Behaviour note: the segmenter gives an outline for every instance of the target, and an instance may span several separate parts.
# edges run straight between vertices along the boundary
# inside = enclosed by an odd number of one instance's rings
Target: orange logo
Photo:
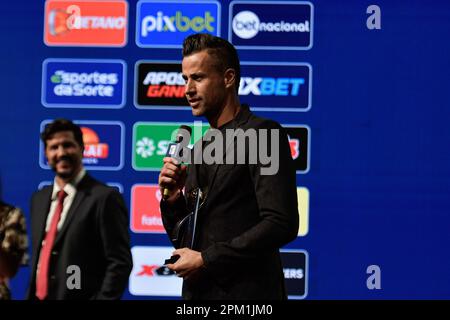
[[[109,152],[109,148],[108,144],[100,143],[100,139],[95,131],[89,128],[85,127],[80,127],[83,134],[83,140],[85,148],[83,155],[84,158],[89,158],[104,159],[108,157]]]
[[[122,0],[112,1],[80,1],[58,0],[48,0],[46,3],[45,16],[44,41],[48,46],[107,46],[120,47],[125,45],[127,41],[128,6],[127,2]]]
[[[293,139],[289,138],[290,149],[291,151],[291,155],[294,160],[297,159],[300,153],[299,148],[300,143],[299,139]]]

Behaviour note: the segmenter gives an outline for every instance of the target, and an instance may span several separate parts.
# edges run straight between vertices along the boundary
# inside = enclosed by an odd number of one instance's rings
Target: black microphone
[[[181,125],[178,131],[174,142],[170,143],[167,150],[166,157],[170,157],[176,159],[178,162],[178,168],[181,164],[183,155],[183,147],[188,145],[191,136],[192,128],[186,125]],[[164,188],[162,197],[165,201],[170,195],[170,189]],[[185,141],[184,145],[181,144],[182,141]]]

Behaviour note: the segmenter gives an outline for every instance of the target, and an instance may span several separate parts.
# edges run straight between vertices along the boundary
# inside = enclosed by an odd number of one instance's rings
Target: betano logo
[[[126,1],[78,1],[50,0],[46,2],[44,40],[48,46],[63,45],[111,46],[124,46],[126,43],[127,29],[127,16],[128,6]]]
[[[184,15],[182,11],[176,11],[175,15],[171,16],[165,15],[162,11],[158,11],[156,16],[150,15],[143,18],[141,28],[141,34],[144,38],[151,32],[155,31],[162,32],[178,32],[176,31],[185,32],[189,31],[200,32],[214,32],[213,24],[215,21],[214,15],[209,11],[205,11],[204,16],[197,16],[191,17]]]
[[[96,159],[104,159],[108,158],[109,152],[109,145],[105,143],[101,143],[98,135],[93,129],[86,127],[80,127],[83,135],[84,149],[83,155],[84,159],[83,158],[83,163],[96,163],[99,161]]]
[[[91,73],[68,72],[64,70],[56,70],[52,76],[51,74],[50,81],[55,85],[53,91],[56,96],[78,96],[80,97],[87,96],[114,97],[114,87],[119,81],[119,75],[116,73],[101,73],[96,71]]]
[[[261,22],[258,16],[254,12],[250,11],[241,11],[233,17],[232,26],[233,30],[235,34],[239,37],[243,39],[250,39],[256,36],[259,32],[278,33],[310,33],[310,23],[308,20],[295,22],[275,21],[265,22]]]
[[[239,91],[239,95],[247,95],[252,94],[258,96],[268,96],[272,95],[277,96],[298,96],[300,92],[300,87],[305,84],[305,78],[292,78],[254,77],[256,78],[248,77],[242,77],[240,82]]]

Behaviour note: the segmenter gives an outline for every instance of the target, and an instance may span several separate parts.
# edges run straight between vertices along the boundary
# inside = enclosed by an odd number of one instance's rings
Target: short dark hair
[[[210,54],[216,57],[217,64],[216,66],[220,72],[224,72],[226,69],[231,68],[235,70],[236,75],[235,86],[237,92],[239,88],[240,78],[240,63],[237,51],[233,45],[224,39],[209,34],[199,33],[188,36],[184,39],[182,53],[183,57],[205,50]]]
[[[58,132],[67,131],[72,132],[77,143],[84,149],[83,135],[80,127],[69,120],[60,118],[61,119],[55,119],[53,122],[46,124],[44,130],[41,134],[41,139],[47,148],[47,140],[51,139],[54,134]]]

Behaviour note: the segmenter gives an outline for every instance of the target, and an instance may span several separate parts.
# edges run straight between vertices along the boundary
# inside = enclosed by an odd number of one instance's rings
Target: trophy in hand
[[[175,243],[177,243],[179,248],[186,248],[193,249],[195,237],[197,218],[198,212],[202,204],[204,203],[203,194],[200,188],[196,188],[189,193],[188,202],[194,203],[193,210],[177,223],[174,229],[172,240]],[[165,264],[170,264],[174,263],[179,259],[179,255],[174,255],[170,258],[165,260]]]

